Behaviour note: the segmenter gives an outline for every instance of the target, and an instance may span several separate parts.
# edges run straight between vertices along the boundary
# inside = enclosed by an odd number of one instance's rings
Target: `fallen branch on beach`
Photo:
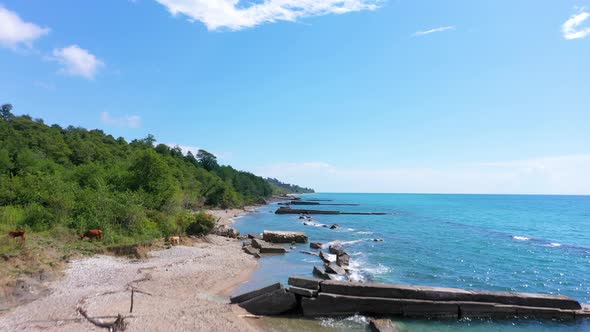
[[[83,309],[82,308],[78,308],[78,312],[87,320],[94,325],[98,327],[107,329],[111,332],[125,331],[126,327],[126,323],[124,322],[124,318],[119,314],[118,313],[117,318],[114,322],[110,323],[103,323],[92,318],[88,316],[87,312]]]

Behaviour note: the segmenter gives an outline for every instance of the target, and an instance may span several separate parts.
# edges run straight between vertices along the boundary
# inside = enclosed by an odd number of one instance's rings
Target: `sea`
[[[461,288],[479,290],[527,292],[568,295],[583,303],[590,303],[590,196],[497,195],[423,194],[344,194],[319,193],[299,195],[302,200],[313,200],[322,204],[359,204],[355,206],[336,206],[324,205],[303,207],[310,209],[336,210],[346,212],[385,212],[389,215],[313,215],[313,222],[304,225],[298,215],[278,215],[274,213],[279,206],[275,203],[260,207],[254,212],[235,219],[235,226],[242,234],[262,232],[266,230],[303,231],[308,235],[310,242],[339,243],[351,256],[351,279],[358,281]],[[590,321],[551,321],[469,319],[455,320],[413,320],[394,317],[394,321],[402,330],[413,331],[590,331]],[[259,261],[259,267],[250,280],[239,288],[236,293],[247,291],[279,281],[286,284],[289,275],[312,276],[313,265],[323,266],[319,257],[302,253],[310,250],[309,244],[298,244],[285,255],[263,256]],[[357,315],[349,317],[308,319],[289,318],[272,318],[268,320],[275,331],[366,331],[368,317]],[[327,227],[335,224],[340,225],[336,230]]]

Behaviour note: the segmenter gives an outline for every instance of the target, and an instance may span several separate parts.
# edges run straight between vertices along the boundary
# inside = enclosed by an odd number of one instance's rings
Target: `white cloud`
[[[33,41],[49,33],[50,29],[48,28],[41,27],[33,23],[23,21],[17,14],[1,6],[0,7],[0,44],[10,48],[14,48],[20,45],[24,45],[31,48]]]
[[[562,31],[564,38],[568,40],[579,39],[587,37],[590,33],[590,27],[580,28],[580,24],[581,25],[590,17],[590,13],[584,11],[580,11],[580,12],[570,17],[562,26]]]
[[[115,126],[133,128],[141,128],[141,117],[136,115],[126,115],[119,117],[113,117],[107,112],[102,112],[100,116],[101,120],[103,123],[111,126]]]
[[[281,164],[268,165],[257,169],[255,173],[264,176],[279,178],[283,181],[311,187],[324,192],[379,192],[420,193],[483,193],[506,194],[590,194],[590,155],[569,155],[514,161],[470,164],[451,167],[431,167],[372,169],[358,169],[344,168],[320,162]]]
[[[267,0],[254,4],[250,1],[238,0],[155,0],[163,5],[174,15],[182,14],[188,17],[190,21],[200,21],[210,30],[225,28],[232,30],[239,30],[256,26],[260,24],[279,21],[294,21],[306,17],[333,14],[342,14],[356,11],[377,9],[380,0]]]
[[[422,31],[418,31],[413,34],[413,36],[422,36],[434,33],[442,32],[447,31],[454,30],[457,28],[453,26],[443,26],[445,27],[440,27],[428,30]]]
[[[58,62],[63,66],[59,72],[67,75],[80,76],[89,79],[93,79],[100,68],[104,66],[104,63],[93,54],[77,45],[71,45],[60,49],[53,49],[53,59]]]

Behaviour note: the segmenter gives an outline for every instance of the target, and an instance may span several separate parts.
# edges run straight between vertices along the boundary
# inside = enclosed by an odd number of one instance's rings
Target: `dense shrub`
[[[215,217],[209,214],[202,212],[200,212],[194,216],[194,221],[190,224],[186,230],[187,235],[202,235],[210,233],[214,227],[216,222]]]

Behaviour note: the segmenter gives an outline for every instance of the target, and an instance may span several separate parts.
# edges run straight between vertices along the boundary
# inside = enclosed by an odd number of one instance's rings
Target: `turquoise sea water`
[[[297,215],[274,215],[277,205],[273,204],[260,208],[258,212],[236,219],[236,227],[243,233],[259,233],[265,230],[305,231],[312,242],[342,241],[344,248],[352,257],[353,277],[359,280],[390,283],[439,286],[500,291],[532,292],[569,295],[583,303],[590,302],[590,196],[470,195],[390,194],[307,194],[302,199],[324,199],[333,201],[321,203],[354,203],[360,206],[327,206],[306,208],[361,212],[391,212],[396,214],[383,216],[335,215],[314,215],[315,222],[321,224],[339,224],[341,228],[334,230],[322,227],[304,225]],[[439,321],[414,321],[397,319],[412,331],[541,331],[590,331],[590,322],[553,322],[515,321],[493,322],[485,320]],[[277,281],[285,282],[290,275],[310,276],[314,265],[321,265],[319,258],[301,253],[298,250],[310,250],[308,245],[299,245],[292,252],[285,255],[263,257],[258,270],[250,281],[237,291],[242,291]],[[364,317],[350,317],[339,320],[321,319],[316,321],[318,329],[364,331]],[[284,331],[297,329],[283,321]],[[383,242],[373,242],[375,238],[383,239]]]

